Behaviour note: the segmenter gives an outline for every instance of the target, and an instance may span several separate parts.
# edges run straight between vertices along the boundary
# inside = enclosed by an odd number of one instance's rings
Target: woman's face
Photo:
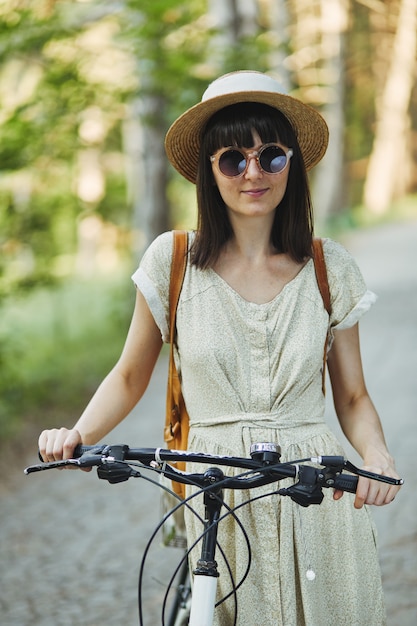
[[[214,180],[228,211],[230,220],[239,217],[259,217],[264,216],[269,218],[272,222],[276,209],[283,199],[286,189],[291,162],[289,162],[283,171],[275,174],[265,173],[259,166],[256,158],[249,158],[249,162],[246,170],[243,175],[233,178],[228,178],[221,173],[216,162],[212,163]],[[258,134],[253,130],[253,144],[249,149],[245,148],[247,152],[259,150],[263,144]],[[282,146],[287,153],[289,146]]]

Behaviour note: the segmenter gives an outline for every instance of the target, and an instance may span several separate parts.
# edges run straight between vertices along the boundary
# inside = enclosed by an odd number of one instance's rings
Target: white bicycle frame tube
[[[213,622],[217,584],[217,577],[213,576],[197,575],[194,578],[192,588],[192,600],[189,626],[212,626]]]

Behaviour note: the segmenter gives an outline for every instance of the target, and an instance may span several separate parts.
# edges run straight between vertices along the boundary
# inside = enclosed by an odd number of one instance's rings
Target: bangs
[[[213,154],[221,148],[231,146],[250,148],[253,144],[253,130],[257,133],[263,143],[281,143],[289,147],[293,146],[295,137],[294,132],[287,118],[278,110],[267,105],[256,103],[240,103],[226,107],[213,116],[208,123],[205,132],[205,146],[209,155]]]

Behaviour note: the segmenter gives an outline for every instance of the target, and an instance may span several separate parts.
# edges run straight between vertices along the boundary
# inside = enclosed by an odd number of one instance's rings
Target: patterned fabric
[[[324,401],[321,375],[323,348],[329,323],[332,331],[353,326],[375,301],[375,295],[368,291],[356,263],[342,246],[331,240],[325,240],[324,249],[332,303],[332,315],[329,321],[317,284],[312,260],[268,303],[259,305],[245,300],[211,269],[202,271],[188,264],[177,312],[177,366],[182,378],[182,388],[190,419],[189,449],[218,454],[248,456],[251,443],[263,441],[280,443],[283,452],[282,461],[321,455],[343,454],[342,447],[324,421]],[[249,537],[253,555],[249,575],[237,595],[239,625],[257,623],[267,626],[382,626],[386,623],[374,527],[368,509],[355,510],[349,493],[336,503],[327,489],[323,504],[303,509],[287,498],[271,495],[237,509],[236,513]],[[132,279],[144,295],[165,342],[169,335],[168,293],[173,233],[165,233],[156,239],[146,252]],[[248,564],[248,549],[243,533],[230,514],[220,525],[219,538],[236,584],[243,578]],[[225,492],[228,506],[237,507],[252,497],[272,492],[273,486],[250,491]],[[232,584],[223,557],[218,550],[219,578],[219,599],[231,592]],[[216,625],[233,624],[234,602],[231,598],[216,609]],[[187,511],[186,520],[190,546],[202,531],[201,520]],[[196,498],[192,504],[202,516],[201,498]],[[306,573],[310,567],[316,573],[315,581],[307,580]],[[192,471],[201,471],[201,467],[187,467]],[[192,562],[199,556],[195,549]]]

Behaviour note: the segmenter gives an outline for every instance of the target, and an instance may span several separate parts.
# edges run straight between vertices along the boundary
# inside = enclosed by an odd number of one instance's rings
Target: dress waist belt
[[[276,413],[239,413],[237,414],[230,414],[218,416],[212,418],[201,420],[190,419],[190,428],[204,428],[214,426],[218,426],[238,424],[245,427],[264,428],[286,429],[303,427],[307,427],[311,425],[325,425],[322,415],[318,417],[310,416],[304,418]]]

